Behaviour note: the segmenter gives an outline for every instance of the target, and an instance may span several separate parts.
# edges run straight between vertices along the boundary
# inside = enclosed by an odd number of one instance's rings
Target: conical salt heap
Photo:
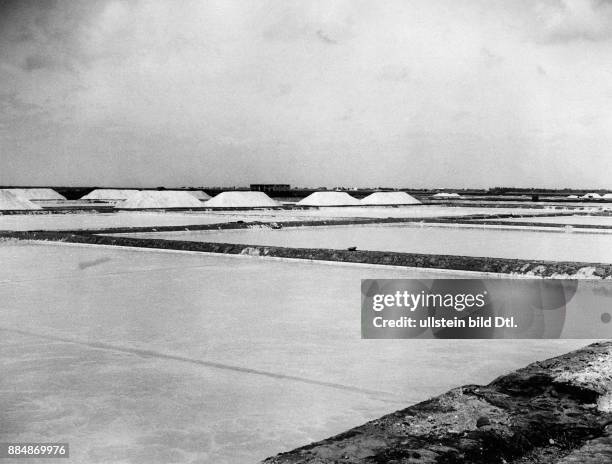
[[[297,205],[310,206],[356,206],[361,205],[360,201],[345,192],[329,191],[323,191],[321,192],[315,192],[303,199],[297,202]]]
[[[91,192],[83,196],[81,199],[86,200],[105,200],[110,201],[125,200],[134,194],[138,192],[138,190],[120,189],[96,189]]]
[[[66,200],[65,197],[54,190],[50,188],[18,188],[14,189],[5,189],[20,197],[30,200]]]
[[[18,196],[11,192],[7,190],[0,190],[0,210],[38,210],[43,209],[38,205],[25,198]]]
[[[203,207],[203,203],[188,192],[184,191],[140,191],[133,194],[126,200],[117,204],[115,208],[130,209],[163,208],[199,208]]]
[[[255,191],[230,191],[220,193],[205,203],[205,207],[223,207],[227,208],[238,207],[275,207],[279,206],[279,203],[272,199],[263,192]]]
[[[361,200],[361,204],[366,205],[403,205],[420,204],[421,202],[412,196],[405,192],[391,191],[384,192],[376,192],[367,196]]]

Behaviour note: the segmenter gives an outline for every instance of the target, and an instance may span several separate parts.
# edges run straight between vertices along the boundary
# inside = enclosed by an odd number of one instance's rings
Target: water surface
[[[544,231],[523,229],[511,230],[494,227],[432,227],[425,225],[403,224],[397,225],[339,226],[329,227],[301,227],[276,230],[265,228],[217,231],[196,231],[130,234],[125,236],[208,242],[232,243],[289,247],[345,249],[354,246],[361,250],[386,251],[508,258],[517,258],[535,260],[594,262],[612,263],[612,234],[596,234],[568,233],[561,230]]]
[[[460,384],[489,382],[495,377],[537,359],[543,359],[586,344],[587,340],[527,341],[360,340],[360,278],[433,277],[444,274],[378,267],[351,266],[87,246],[3,242],[0,246],[0,300],[0,354],[2,370],[0,377],[0,441],[54,441],[71,443],[71,463],[248,463],[332,435]]]

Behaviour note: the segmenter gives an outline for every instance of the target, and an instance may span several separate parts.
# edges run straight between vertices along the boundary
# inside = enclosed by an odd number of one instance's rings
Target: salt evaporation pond
[[[361,250],[385,251],[472,256],[480,256],[537,260],[592,262],[612,263],[612,234],[586,234],[522,229],[512,230],[481,226],[476,228],[454,227],[432,227],[422,224],[403,224],[399,225],[380,225],[317,227],[291,227],[278,230],[263,228],[217,231],[198,231],[122,234],[132,237],[274,246],[304,248],[321,248],[344,249],[354,246]]]
[[[464,383],[487,383],[497,376],[535,360],[550,357],[587,344],[586,340],[531,341],[527,340],[448,341],[442,340],[360,340],[360,278],[439,277],[453,274],[373,267],[90,246],[5,241],[0,244],[0,275],[1,321],[0,355],[3,368],[0,378],[1,442],[70,442],[71,462],[184,463],[193,462],[246,463],[323,438]]]
[[[612,227],[612,216],[589,216],[578,215],[574,216],[556,216],[548,217],[526,218],[514,218],[496,219],[501,221],[514,223],[535,222],[569,225],[574,225],[578,226],[583,225],[595,225],[608,226]]]
[[[55,214],[9,215],[0,215],[0,230],[24,231],[29,230],[60,230],[83,229],[113,228],[122,227],[148,227],[178,225],[186,225],[220,223],[233,221],[237,219],[230,215],[219,215],[209,212],[115,212],[113,213],[89,213]]]

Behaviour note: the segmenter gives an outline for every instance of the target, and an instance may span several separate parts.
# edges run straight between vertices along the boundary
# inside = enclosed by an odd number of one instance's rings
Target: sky
[[[255,183],[288,183],[301,186],[478,187],[508,186],[612,188],[612,0],[301,0],[0,0],[0,185],[191,186],[228,186]]]

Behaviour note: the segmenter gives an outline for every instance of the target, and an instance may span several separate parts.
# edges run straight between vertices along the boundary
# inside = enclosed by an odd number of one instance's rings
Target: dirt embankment
[[[569,262],[537,261],[533,260],[443,255],[357,250],[347,250],[312,248],[294,248],[258,245],[202,242],[98,235],[90,232],[54,231],[0,232],[0,237],[15,238],[25,240],[40,240],[160,249],[191,251],[314,260],[412,267],[521,275],[536,277],[587,278],[596,279],[612,278],[612,264],[604,263]]]
[[[453,463],[504,464],[596,464],[612,463],[612,341],[593,345],[559,357],[536,363],[497,379],[487,386],[468,385],[454,389],[442,395],[388,415],[331,438],[265,460],[264,464],[327,464],[331,463],[396,464],[448,464]]]

